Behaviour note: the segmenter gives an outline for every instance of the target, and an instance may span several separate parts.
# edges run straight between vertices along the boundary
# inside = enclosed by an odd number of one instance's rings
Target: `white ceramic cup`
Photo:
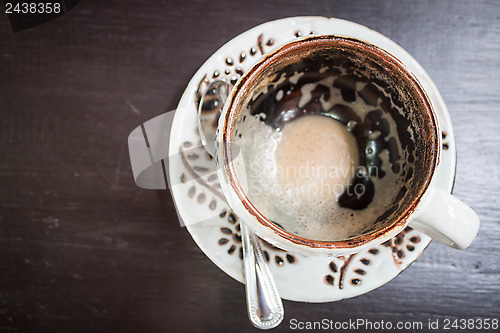
[[[458,249],[463,249],[469,246],[478,232],[479,219],[473,210],[454,196],[438,188],[432,181],[442,153],[441,133],[435,112],[424,89],[403,62],[377,46],[354,38],[329,35],[309,37],[293,41],[266,55],[239,79],[230,94],[219,119],[216,138],[216,159],[221,186],[227,201],[236,214],[260,237],[272,244],[288,251],[303,254],[324,254],[338,256],[358,252],[392,238],[408,226],[423,232],[439,242]],[[244,149],[233,144],[237,122],[242,120],[247,104],[254,100],[259,93],[290,68],[308,68],[324,61],[336,63],[335,57],[344,57],[355,66],[368,66],[381,85],[388,84],[393,93],[397,90],[402,97],[390,96],[392,107],[401,100],[405,101],[402,108],[403,113],[398,115],[392,111],[386,111],[395,117],[395,122],[412,132],[410,141],[404,131],[398,132],[398,139],[406,150],[401,152],[413,167],[411,171],[407,170],[400,195],[391,199],[393,204],[380,216],[374,216],[374,227],[364,233],[347,239],[332,241],[320,241],[304,238],[286,231],[266,217],[247,196],[244,179],[234,169],[238,159],[236,149]],[[277,201],[275,197],[268,197],[269,201]],[[380,77],[388,77],[386,83]]]

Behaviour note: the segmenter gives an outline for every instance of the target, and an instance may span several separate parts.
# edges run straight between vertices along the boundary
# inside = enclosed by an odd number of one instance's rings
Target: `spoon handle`
[[[284,317],[284,309],[272,276],[263,254],[260,241],[254,233],[249,230],[245,224],[241,224],[242,241],[244,248],[244,266],[248,314],[250,320],[254,326],[260,329],[270,329],[279,325]]]
[[[243,244],[244,264],[244,272],[245,278],[247,303],[249,319],[254,326],[260,329],[270,329],[279,325],[284,317],[284,308],[268,266],[266,262],[261,248],[262,244],[256,235],[251,232],[244,223],[240,223]],[[210,155],[214,156],[215,133],[218,119],[229,92],[232,88],[230,84],[222,80],[215,80],[207,87],[206,91],[201,97],[198,112],[198,128],[200,135],[202,144]]]

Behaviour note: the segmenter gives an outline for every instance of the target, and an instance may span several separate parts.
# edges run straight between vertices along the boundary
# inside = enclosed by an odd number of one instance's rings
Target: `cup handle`
[[[465,249],[470,245],[478,233],[479,225],[479,219],[476,213],[467,205],[449,193],[439,188],[432,188],[424,197],[409,225],[414,228],[426,234],[432,238],[448,246],[458,249]]]

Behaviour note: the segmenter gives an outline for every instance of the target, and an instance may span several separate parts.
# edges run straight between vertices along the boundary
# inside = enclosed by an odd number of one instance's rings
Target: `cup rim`
[[[217,161],[222,163],[221,168],[230,190],[235,194],[245,209],[260,225],[286,241],[298,246],[312,249],[333,250],[354,250],[360,247],[377,241],[382,242],[394,236],[405,228],[409,221],[410,217],[417,207],[430,185],[440,159],[441,150],[438,119],[428,95],[417,78],[402,61],[384,49],[362,39],[336,34],[328,34],[326,35],[308,36],[288,42],[271,52],[265,55],[252,66],[238,81],[234,86],[228,98],[220,118],[217,138],[222,139],[217,141]],[[414,200],[394,222],[389,225],[364,235],[359,236],[344,240],[330,241],[315,240],[302,237],[291,233],[279,227],[264,216],[254,205],[244,192],[236,174],[233,164],[232,143],[232,136],[236,119],[234,105],[242,98],[244,94],[237,95],[245,88],[250,78],[266,67],[269,62],[282,54],[291,51],[300,44],[322,40],[336,41],[340,40],[358,44],[379,54],[398,68],[404,75],[405,80],[410,82],[418,94],[422,97],[425,108],[430,117],[435,134],[435,139],[433,143],[434,161],[427,173],[424,184],[418,191]],[[218,161],[220,152],[223,161]]]

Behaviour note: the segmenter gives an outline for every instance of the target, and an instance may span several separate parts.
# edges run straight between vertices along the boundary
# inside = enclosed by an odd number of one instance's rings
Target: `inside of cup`
[[[418,83],[397,59],[379,48],[355,39],[333,36],[320,36],[290,43],[265,58],[250,70],[237,85],[229,106],[226,139],[240,152],[240,163],[230,164],[236,180],[231,186],[240,188],[241,199],[250,202],[249,209],[262,223],[279,229],[281,234],[293,240],[304,239],[325,242],[347,241],[351,244],[369,240],[404,224],[408,216],[412,212],[429,183],[436,165],[438,140],[436,122],[428,99]],[[347,181],[335,188],[318,187],[307,190],[299,196],[294,194],[298,187],[290,189],[281,181],[291,175],[289,168],[295,167],[294,178],[308,162],[308,149],[326,157],[339,152],[339,144],[329,139],[315,141],[310,137],[322,131],[331,131],[321,127],[319,120],[347,132],[356,149],[350,151],[349,170],[344,164],[342,172],[350,172]],[[280,165],[276,158],[288,127],[299,126],[299,121],[310,131],[301,139],[294,141],[296,162]],[[300,177],[301,186],[310,185],[308,177]]]

